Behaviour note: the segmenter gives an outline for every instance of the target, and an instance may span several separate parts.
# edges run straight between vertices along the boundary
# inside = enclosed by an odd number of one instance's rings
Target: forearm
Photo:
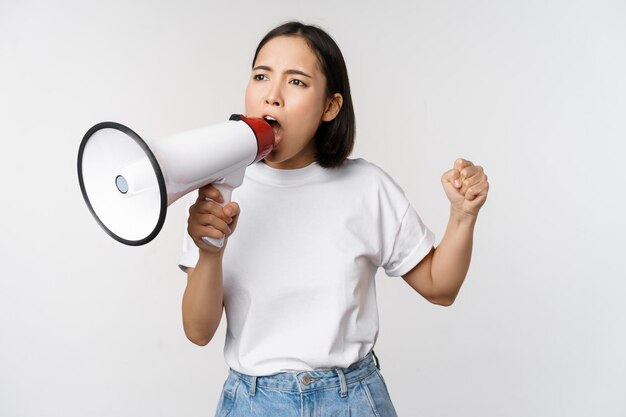
[[[468,271],[471,259],[473,242],[473,233],[477,217],[465,214],[460,214],[457,210],[451,209],[450,217],[445,234],[438,247],[434,250],[431,267],[431,272],[433,293],[446,300],[451,304],[456,297],[462,285]]]
[[[220,323],[223,309],[222,264],[221,255],[207,255],[202,253],[195,269],[189,274],[187,286],[184,293],[182,305],[183,323],[186,336],[193,342],[199,345],[206,345],[212,338]]]

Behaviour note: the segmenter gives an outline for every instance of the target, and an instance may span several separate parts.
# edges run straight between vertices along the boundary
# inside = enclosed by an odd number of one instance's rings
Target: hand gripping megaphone
[[[242,184],[246,167],[264,158],[274,148],[274,133],[272,127],[263,119],[232,115],[229,121],[214,125],[169,136],[148,144],[137,134],[126,126],[113,122],[104,122],[97,124],[87,131],[79,147],[78,160],[78,175],[81,191],[87,206],[98,223],[111,237],[124,244],[135,246],[146,244],[155,238],[162,228],[168,206],[187,193],[211,183],[219,189],[224,199],[224,204],[230,201],[232,190]],[[203,238],[206,242],[220,248],[223,244],[223,239]]]

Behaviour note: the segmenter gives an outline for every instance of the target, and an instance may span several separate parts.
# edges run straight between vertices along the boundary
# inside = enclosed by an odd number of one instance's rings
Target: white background
[[[8,417],[87,416],[212,416],[226,373],[222,355],[225,321],[209,346],[200,348],[184,339],[179,306],[186,279],[176,266],[185,222],[184,204],[173,204],[162,233],[147,247],[126,247],[109,238],[95,223],[81,198],[76,173],[76,155],[82,135],[96,122],[112,120],[127,124],[145,137],[157,137],[225,120],[232,113],[243,112],[243,95],[255,46],[268,30],[291,18],[323,26],[339,43],[348,64],[358,125],[356,157],[363,157],[386,169],[404,189],[425,222],[442,238],[449,208],[438,178],[460,155],[485,166],[492,188],[478,223],[472,267],[458,300],[450,309],[430,305],[399,279],[377,276],[381,329],[376,350],[400,416],[626,416],[626,293],[624,189],[626,122],[626,3],[622,1],[433,1],[399,2],[279,1],[245,2],[176,1],[0,1],[0,173],[2,179],[0,237],[0,415]]]

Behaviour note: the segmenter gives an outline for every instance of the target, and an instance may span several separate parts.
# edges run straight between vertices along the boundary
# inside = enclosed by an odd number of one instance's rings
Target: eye
[[[302,87],[307,87],[305,86],[307,85],[300,80],[298,79],[294,79],[290,81],[293,84]]]
[[[268,79],[266,75],[264,74],[257,74],[253,76],[253,79],[257,81],[263,81]]]

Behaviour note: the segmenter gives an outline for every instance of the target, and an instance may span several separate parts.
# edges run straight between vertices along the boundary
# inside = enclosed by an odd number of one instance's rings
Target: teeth
[[[270,121],[276,121],[276,119],[271,116],[264,116],[264,119]]]

